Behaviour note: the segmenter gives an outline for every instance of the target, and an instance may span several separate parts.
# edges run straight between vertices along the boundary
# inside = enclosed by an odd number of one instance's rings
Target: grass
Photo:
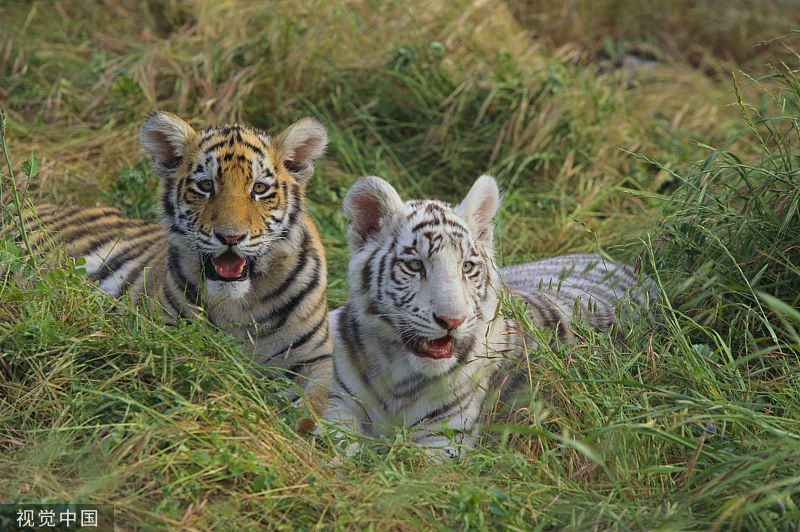
[[[407,197],[461,198],[478,174],[496,174],[505,193],[497,230],[501,264],[510,264],[567,252],[598,251],[640,264],[657,281],[664,297],[662,326],[635,326],[623,348],[587,330],[580,344],[539,353],[528,407],[496,426],[482,448],[457,461],[434,464],[401,439],[376,442],[338,468],[329,466],[337,451],[309,433],[308,413],[281,400],[275,384],[252,378],[238,360],[235,341],[196,322],[168,328],[155,317],[124,306],[114,313],[65,257],[28,259],[25,250],[3,238],[0,262],[24,269],[24,277],[2,278],[0,293],[0,501],[114,504],[120,529],[625,529],[795,530],[800,522],[800,367],[800,250],[798,140],[800,81],[797,77],[797,12],[781,2],[688,2],[683,10],[654,7],[643,13],[638,2],[348,2],[223,2],[115,2],[10,3],[0,22],[0,100],[9,117],[6,138],[11,166],[2,170],[3,227],[15,222],[14,207],[23,200],[115,205],[133,216],[157,218],[153,178],[134,139],[145,114],[156,107],[180,113],[196,124],[242,120],[276,131],[308,113],[323,120],[332,138],[328,154],[309,188],[309,209],[320,228],[328,254],[331,307],[346,299],[346,248],[340,200],[357,176],[383,175]],[[11,172],[22,200],[12,199]]]

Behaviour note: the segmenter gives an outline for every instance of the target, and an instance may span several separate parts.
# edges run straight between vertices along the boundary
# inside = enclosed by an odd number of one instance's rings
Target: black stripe
[[[303,227],[303,238],[300,253],[297,257],[297,261],[294,268],[288,274],[281,285],[272,291],[266,294],[261,297],[261,302],[265,303],[270,299],[276,299],[286,291],[296,279],[299,274],[305,267],[308,262],[309,251],[313,251],[313,259],[319,260],[314,249],[309,246],[309,234]]]
[[[330,338],[330,329],[328,328],[323,336],[317,343],[314,347],[314,351],[318,349],[322,346],[327,343]]]
[[[113,216],[121,218],[119,211],[112,209],[102,209],[98,211],[87,213],[85,210],[81,210],[68,216],[59,216],[57,220],[51,226],[49,222],[47,225],[49,230],[54,231],[61,231],[65,226],[74,224],[81,225],[86,225],[104,217]]]
[[[138,255],[150,246],[158,243],[157,241],[148,238],[149,234],[140,241],[136,241],[116,254],[109,260],[102,263],[98,269],[87,278],[92,281],[96,281],[100,284],[111,275],[115,274],[117,270],[128,262],[136,259]]]
[[[208,146],[202,145],[206,142],[214,139],[214,137],[210,137],[210,138],[203,141],[198,148],[201,151],[210,152],[215,151],[220,148],[224,146],[228,142],[227,139],[220,140]]]
[[[362,288],[368,293],[371,288],[373,272],[372,269],[372,264],[375,256],[381,248],[377,247],[370,255],[363,267],[361,273]]]
[[[307,365],[311,365],[323,359],[329,358],[333,357],[332,353],[324,353],[326,354],[319,355],[315,357],[308,359],[302,361],[297,364],[298,366]]]
[[[172,225],[168,230],[170,234],[177,235],[184,237],[188,236],[188,233],[182,228],[176,225]]]
[[[436,201],[424,201],[423,199],[423,203],[426,203],[425,212],[430,214],[434,216],[437,214],[443,215],[445,211],[448,207],[445,205]]]
[[[424,383],[430,379],[420,374],[414,374],[395,384],[393,389],[389,391],[392,396],[398,399],[404,399],[417,393]]]
[[[47,213],[41,214],[32,211],[25,220],[25,224],[33,221],[34,217],[38,217],[42,224],[47,226],[53,223],[55,219],[62,220],[71,217],[86,210],[84,207],[69,207],[59,210],[55,210]]]
[[[298,363],[290,367],[286,371],[290,374],[298,374],[302,369],[313,365],[323,359],[332,358],[332,354],[327,353]]]
[[[313,326],[311,330],[307,332],[302,336],[293,340],[280,350],[276,351],[273,357],[284,353],[290,349],[297,349],[304,345],[313,335],[317,333],[326,322],[328,314],[324,313],[320,320]]]
[[[553,308],[552,304],[546,296],[540,296],[540,300],[538,302],[534,302],[534,309],[538,310],[539,314],[543,321],[543,327],[555,330],[557,328],[560,321],[557,311]]]
[[[389,247],[389,253],[384,254],[379,257],[378,263],[378,267],[376,287],[376,296],[380,299],[382,295],[383,289],[383,281],[385,274],[385,263],[387,260],[388,255],[393,254],[392,252],[396,246],[397,237],[395,236]]]
[[[70,254],[76,257],[83,257],[95,251],[111,242],[119,239],[124,246],[125,241],[121,240],[121,234],[108,233],[102,236],[85,241],[84,245],[78,246],[74,243],[69,243],[70,249],[69,247]]]
[[[424,228],[433,226],[438,229],[443,228],[458,229],[458,232],[465,235],[469,233],[469,230],[460,223],[444,218],[445,219],[423,220],[417,223],[411,230],[414,234]]]
[[[357,349],[356,353],[362,353],[366,351],[365,347],[362,341],[358,322],[355,317],[350,311],[350,307],[347,307],[344,312],[343,318],[340,322],[340,331],[343,338],[347,341],[350,348],[350,352],[354,352],[353,345],[356,344]],[[349,328],[345,328],[345,321],[349,322]]]
[[[182,266],[178,253],[178,249],[174,246],[170,246],[167,253],[167,272],[177,277],[178,287],[183,287],[185,296],[195,305],[199,305],[199,295],[197,286],[184,275]]]
[[[169,218],[174,218],[175,214],[175,210],[172,197],[174,192],[175,182],[171,179],[164,179],[164,189],[161,198],[161,202],[164,215]]]
[[[266,318],[277,317],[277,323],[271,324],[270,329],[277,329],[283,326],[290,315],[290,311],[312,291],[320,285],[321,276],[319,272],[319,268],[321,264],[320,258],[316,256],[312,259],[316,265],[314,269],[315,274],[308,284],[295,293],[289,300],[280,307],[272,311],[268,315],[257,320],[258,323],[263,323]]]
[[[463,400],[469,396],[473,396],[476,391],[475,387],[473,386],[468,388],[466,392],[457,396],[451,401],[428,412],[417,421],[413,423],[410,427],[415,426],[424,421],[431,422],[442,420],[444,415],[450,413],[450,411],[462,405]]]
[[[162,287],[162,292],[165,296],[168,304],[172,307],[173,312],[169,312],[175,317],[185,317],[183,313],[182,305],[177,302],[175,298],[170,289],[169,283],[165,282]],[[164,302],[162,300],[162,305]]]
[[[236,151],[230,151],[232,152],[225,153],[222,158],[222,161],[229,162],[236,158],[236,163],[245,163],[249,161],[249,160],[244,154],[235,152]],[[238,165],[234,165],[241,167],[244,165]]]
[[[467,359],[469,354],[473,352],[477,339],[477,335],[471,335],[469,342],[463,349],[459,349],[456,355],[457,362],[464,363]]]
[[[239,139],[239,143],[243,146],[250,149],[254,152],[261,157],[265,156],[263,150],[259,147],[243,139]],[[268,174],[266,175],[271,175],[271,170],[267,169]]]
[[[333,379],[337,385],[341,388],[353,399],[358,400],[359,396],[354,393],[344,382],[339,375],[335,364],[334,363]],[[368,413],[367,409],[363,409],[366,416],[371,424],[371,418]]]
[[[291,211],[287,222],[286,227],[281,233],[280,238],[287,238],[291,229],[295,226],[299,213],[300,212],[296,209]]]
[[[477,320],[482,322],[486,320],[482,307],[481,303],[485,302],[488,296],[488,291],[483,290],[483,294],[481,299],[479,300],[477,293],[473,295],[473,304],[475,312],[475,316]],[[491,309],[492,311],[495,309]]]
[[[144,269],[149,266],[153,259],[161,253],[162,249],[160,246],[153,246],[152,250],[141,258],[141,266],[132,271],[118,298],[123,299],[135,285],[143,273]]]
[[[349,307],[345,307],[339,323],[339,336],[344,342],[351,365],[357,366],[357,373],[360,380],[365,391],[377,399],[384,411],[389,411],[388,406],[383,397],[376,393],[362,367],[359,358],[359,353],[363,353],[365,349],[360,337],[358,322],[352,314]]]
[[[54,218],[68,216],[70,212],[72,214],[84,209],[80,208],[73,208],[59,211],[53,205],[46,205],[41,207],[37,207],[35,211],[31,210],[26,211],[24,216],[22,222],[29,231],[33,226],[34,221],[39,220],[35,225],[37,229],[40,225],[46,228],[48,225]]]
[[[59,236],[64,242],[73,246],[75,254],[85,254],[94,251],[111,240],[119,239],[120,243],[129,242],[150,230],[160,230],[159,226],[147,222],[130,224],[134,220],[128,219],[119,219],[117,224],[113,226],[105,220],[99,220],[94,224],[88,224],[78,227],[74,227],[59,234]],[[78,247],[74,239],[93,234],[94,238],[89,240],[90,246],[82,245]],[[93,242],[100,242],[99,246]]]
[[[252,336],[255,338],[259,338],[271,335],[283,326],[285,322],[288,318],[291,312],[285,312],[281,313],[282,309],[278,309],[261,316],[253,321],[256,326],[256,330],[261,329]],[[327,303],[326,294],[324,290],[308,314],[311,315],[321,307]],[[277,320],[277,323],[266,323],[270,320]],[[259,327],[264,324],[264,327]]]
[[[31,216],[34,214],[41,216],[46,216],[54,214],[58,212],[57,206],[53,204],[42,204],[35,207],[35,211],[29,211],[25,216]],[[67,210],[80,210],[80,207],[73,207]]]

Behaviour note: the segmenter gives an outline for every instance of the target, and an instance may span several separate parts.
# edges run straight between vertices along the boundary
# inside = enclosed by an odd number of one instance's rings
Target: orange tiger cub
[[[64,245],[70,255],[85,258],[88,277],[103,291],[114,297],[130,297],[135,302],[143,292],[157,299],[171,317],[192,319],[202,312],[210,322],[244,340],[244,350],[259,365],[278,369],[307,383],[316,382],[324,388],[330,379],[332,344],[329,332],[326,294],[327,284],[325,255],[317,229],[304,208],[305,187],[314,170],[314,161],[322,155],[329,139],[324,128],[316,119],[303,118],[275,137],[247,125],[211,126],[197,132],[179,117],[164,111],[148,115],[138,138],[152,159],[154,171],[160,179],[161,225],[125,217],[115,209],[42,206],[37,208],[38,219],[54,241]],[[36,223],[31,215],[26,225]]]

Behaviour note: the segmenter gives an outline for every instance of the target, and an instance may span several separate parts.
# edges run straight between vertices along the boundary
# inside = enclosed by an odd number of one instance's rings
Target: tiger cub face
[[[253,127],[241,125],[208,128],[198,132],[177,116],[164,112],[156,112],[148,116],[139,135],[140,142],[153,159],[154,171],[162,180],[162,207],[165,225],[173,242],[181,245],[193,254],[204,278],[206,291],[210,295],[240,298],[249,292],[252,276],[265,273],[258,271],[258,259],[271,251],[277,242],[287,238],[289,229],[302,214],[305,186],[314,169],[313,163],[324,151],[329,139],[322,125],[312,118],[301,119],[275,138]]]
[[[360,307],[360,313],[368,322],[366,328],[377,331],[396,358],[392,364],[429,376],[441,375],[457,365],[467,363],[484,336],[497,304],[497,296],[492,287],[496,274],[492,261],[492,220],[499,203],[498,188],[492,176],[482,176],[475,183],[463,201],[455,206],[437,200],[419,200],[403,202],[393,187],[378,177],[365,177],[356,182],[344,199],[344,213],[348,221],[348,238],[351,254],[349,277],[352,303]]]

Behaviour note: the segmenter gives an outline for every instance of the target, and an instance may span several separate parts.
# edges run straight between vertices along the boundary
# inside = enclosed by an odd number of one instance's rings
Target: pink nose
[[[215,233],[217,238],[224,244],[234,245],[238,243],[244,239],[246,235],[245,234],[239,235],[226,235],[219,233]]]
[[[465,315],[458,318],[451,318],[440,316],[434,314],[434,318],[437,323],[444,328],[451,330],[455,329],[462,323],[463,323],[466,317]]]

